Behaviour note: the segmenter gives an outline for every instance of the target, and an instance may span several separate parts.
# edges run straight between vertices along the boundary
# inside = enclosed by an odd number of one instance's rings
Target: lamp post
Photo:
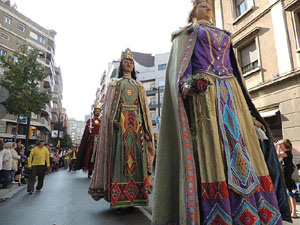
[[[25,148],[26,154],[29,150],[28,148],[29,144],[29,135],[30,129],[31,117],[31,113],[30,113],[27,118],[27,122],[26,133]]]
[[[61,128],[63,125],[61,123],[61,112],[59,112],[58,123],[58,130],[57,143],[57,147],[60,147],[60,136]]]

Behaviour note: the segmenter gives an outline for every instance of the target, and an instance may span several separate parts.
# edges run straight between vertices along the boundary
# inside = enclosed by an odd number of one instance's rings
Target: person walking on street
[[[36,176],[38,176],[38,184],[35,191],[39,191],[43,188],[45,162],[47,163],[48,171],[50,170],[50,161],[49,152],[47,148],[45,146],[45,142],[44,140],[40,140],[37,147],[33,148],[30,154],[28,162],[28,166],[31,171],[30,176],[29,174],[29,179],[27,191],[31,194],[34,192],[34,187]]]
[[[10,176],[12,168],[12,156],[11,152],[9,148],[9,144],[7,142],[3,151],[3,161],[2,166],[3,172],[2,170],[3,176],[3,183],[2,188],[6,189],[10,183]]]
[[[71,171],[73,167],[74,163],[76,159],[76,147],[74,147],[73,146],[72,151],[71,155],[72,153],[71,160],[69,167],[69,171]]]

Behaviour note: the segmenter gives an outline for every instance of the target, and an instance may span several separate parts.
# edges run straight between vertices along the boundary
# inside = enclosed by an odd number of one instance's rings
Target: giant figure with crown
[[[173,43],[167,70],[157,158],[154,192],[153,221],[154,225],[246,224],[282,224],[282,220],[291,221],[287,195],[280,167],[269,128],[259,114],[251,100],[246,88],[235,57],[231,42],[232,38],[230,33],[214,26],[212,18],[213,0],[195,0],[189,17],[187,25],[174,33],[171,39]]]
[[[96,200],[103,198],[111,203],[111,208],[118,208],[138,206],[145,206],[149,204],[149,194],[152,190],[152,184],[153,180],[152,173],[152,167],[155,150],[151,116],[150,117],[146,93],[141,83],[136,80],[136,73],[134,67],[133,53],[127,48],[122,54],[121,59],[118,78],[111,81],[108,87],[104,102],[102,119],[100,131],[100,136],[97,147],[95,166],[94,172],[89,189],[89,194]]]
[[[96,103],[93,107],[93,117],[89,119],[86,123],[85,129],[83,134],[82,137],[80,145],[76,154],[76,160],[73,167],[74,170],[79,170],[81,169],[85,171],[88,171],[88,175],[89,179],[92,174],[94,167],[96,148],[99,137],[99,131],[101,122],[100,115],[101,109],[101,105]]]

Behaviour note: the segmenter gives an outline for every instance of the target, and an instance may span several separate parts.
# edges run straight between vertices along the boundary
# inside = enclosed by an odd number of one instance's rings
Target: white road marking
[[[143,214],[151,221],[152,221],[152,215],[142,207],[138,206],[139,207],[135,207]]]

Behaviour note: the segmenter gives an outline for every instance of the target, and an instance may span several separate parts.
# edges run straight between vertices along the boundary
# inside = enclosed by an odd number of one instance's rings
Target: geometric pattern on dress
[[[262,197],[261,197],[259,201],[257,202],[258,214],[260,218],[261,222],[261,224],[268,225],[276,224],[278,220],[279,220],[281,216],[277,209],[275,208]]]
[[[232,224],[232,221],[229,215],[220,207],[218,203],[215,204],[215,205],[208,216],[207,217],[204,222],[205,225],[227,225]]]
[[[260,223],[260,219],[256,209],[245,199],[244,198],[240,205],[237,209],[233,216],[233,218],[234,224],[241,225],[259,225]]]
[[[198,29],[193,29],[190,33],[188,37],[185,45],[184,52],[182,60],[180,64],[179,72],[177,82],[178,85],[177,88],[178,114],[180,123],[180,128],[182,140],[182,147],[184,159],[185,167],[186,187],[185,185],[186,220],[186,224],[192,224],[197,225],[200,223],[199,210],[199,206],[197,188],[197,182],[194,158],[193,157],[193,151],[190,131],[187,117],[180,89],[180,81],[186,69],[193,50],[193,44],[195,43],[197,35],[196,30]]]
[[[230,186],[232,190],[245,196],[247,196],[253,192],[259,185],[259,180],[255,170],[251,162],[250,157],[243,138],[241,132],[236,110],[233,93],[229,82],[225,80],[221,80],[216,79],[216,84],[218,104],[219,124],[224,145],[224,149],[227,167],[228,168],[227,173],[228,174],[227,178],[228,186]]]
[[[229,197],[229,195],[227,185],[225,181],[221,182],[207,183],[201,183],[201,199],[206,200],[213,199],[211,200],[220,199],[228,199]]]
[[[232,111],[228,106],[229,105],[225,105],[224,114],[224,121],[228,129],[235,139],[237,141],[238,141],[240,133],[239,125],[236,117]],[[223,82],[223,87],[225,86]]]
[[[244,155],[242,151],[241,147],[239,143],[237,143],[233,151],[232,160],[231,162],[232,168],[239,176],[239,177],[244,185],[247,183],[250,171],[250,163]]]
[[[142,192],[146,200],[149,200],[149,194],[148,196],[149,190],[149,185],[147,177],[145,176],[143,184]]]
[[[115,204],[118,200],[121,194],[121,191],[118,184],[117,179],[113,185],[112,184],[111,193],[111,201],[112,205],[116,205]]]
[[[122,118],[124,118],[124,123],[123,121],[122,127],[124,131],[123,138],[124,144],[125,158],[125,162],[124,175],[127,176],[132,176],[137,173],[137,162],[136,157],[137,137],[137,133],[139,130],[139,125],[136,116],[135,111],[128,111],[122,110]]]
[[[131,177],[130,181],[125,188],[124,192],[125,194],[128,198],[131,203],[133,203],[135,199],[139,192],[139,190],[135,183],[133,179]]]
[[[274,190],[273,182],[272,181],[270,176],[261,176],[260,178],[259,176],[260,185],[258,187],[257,192],[273,192]]]

